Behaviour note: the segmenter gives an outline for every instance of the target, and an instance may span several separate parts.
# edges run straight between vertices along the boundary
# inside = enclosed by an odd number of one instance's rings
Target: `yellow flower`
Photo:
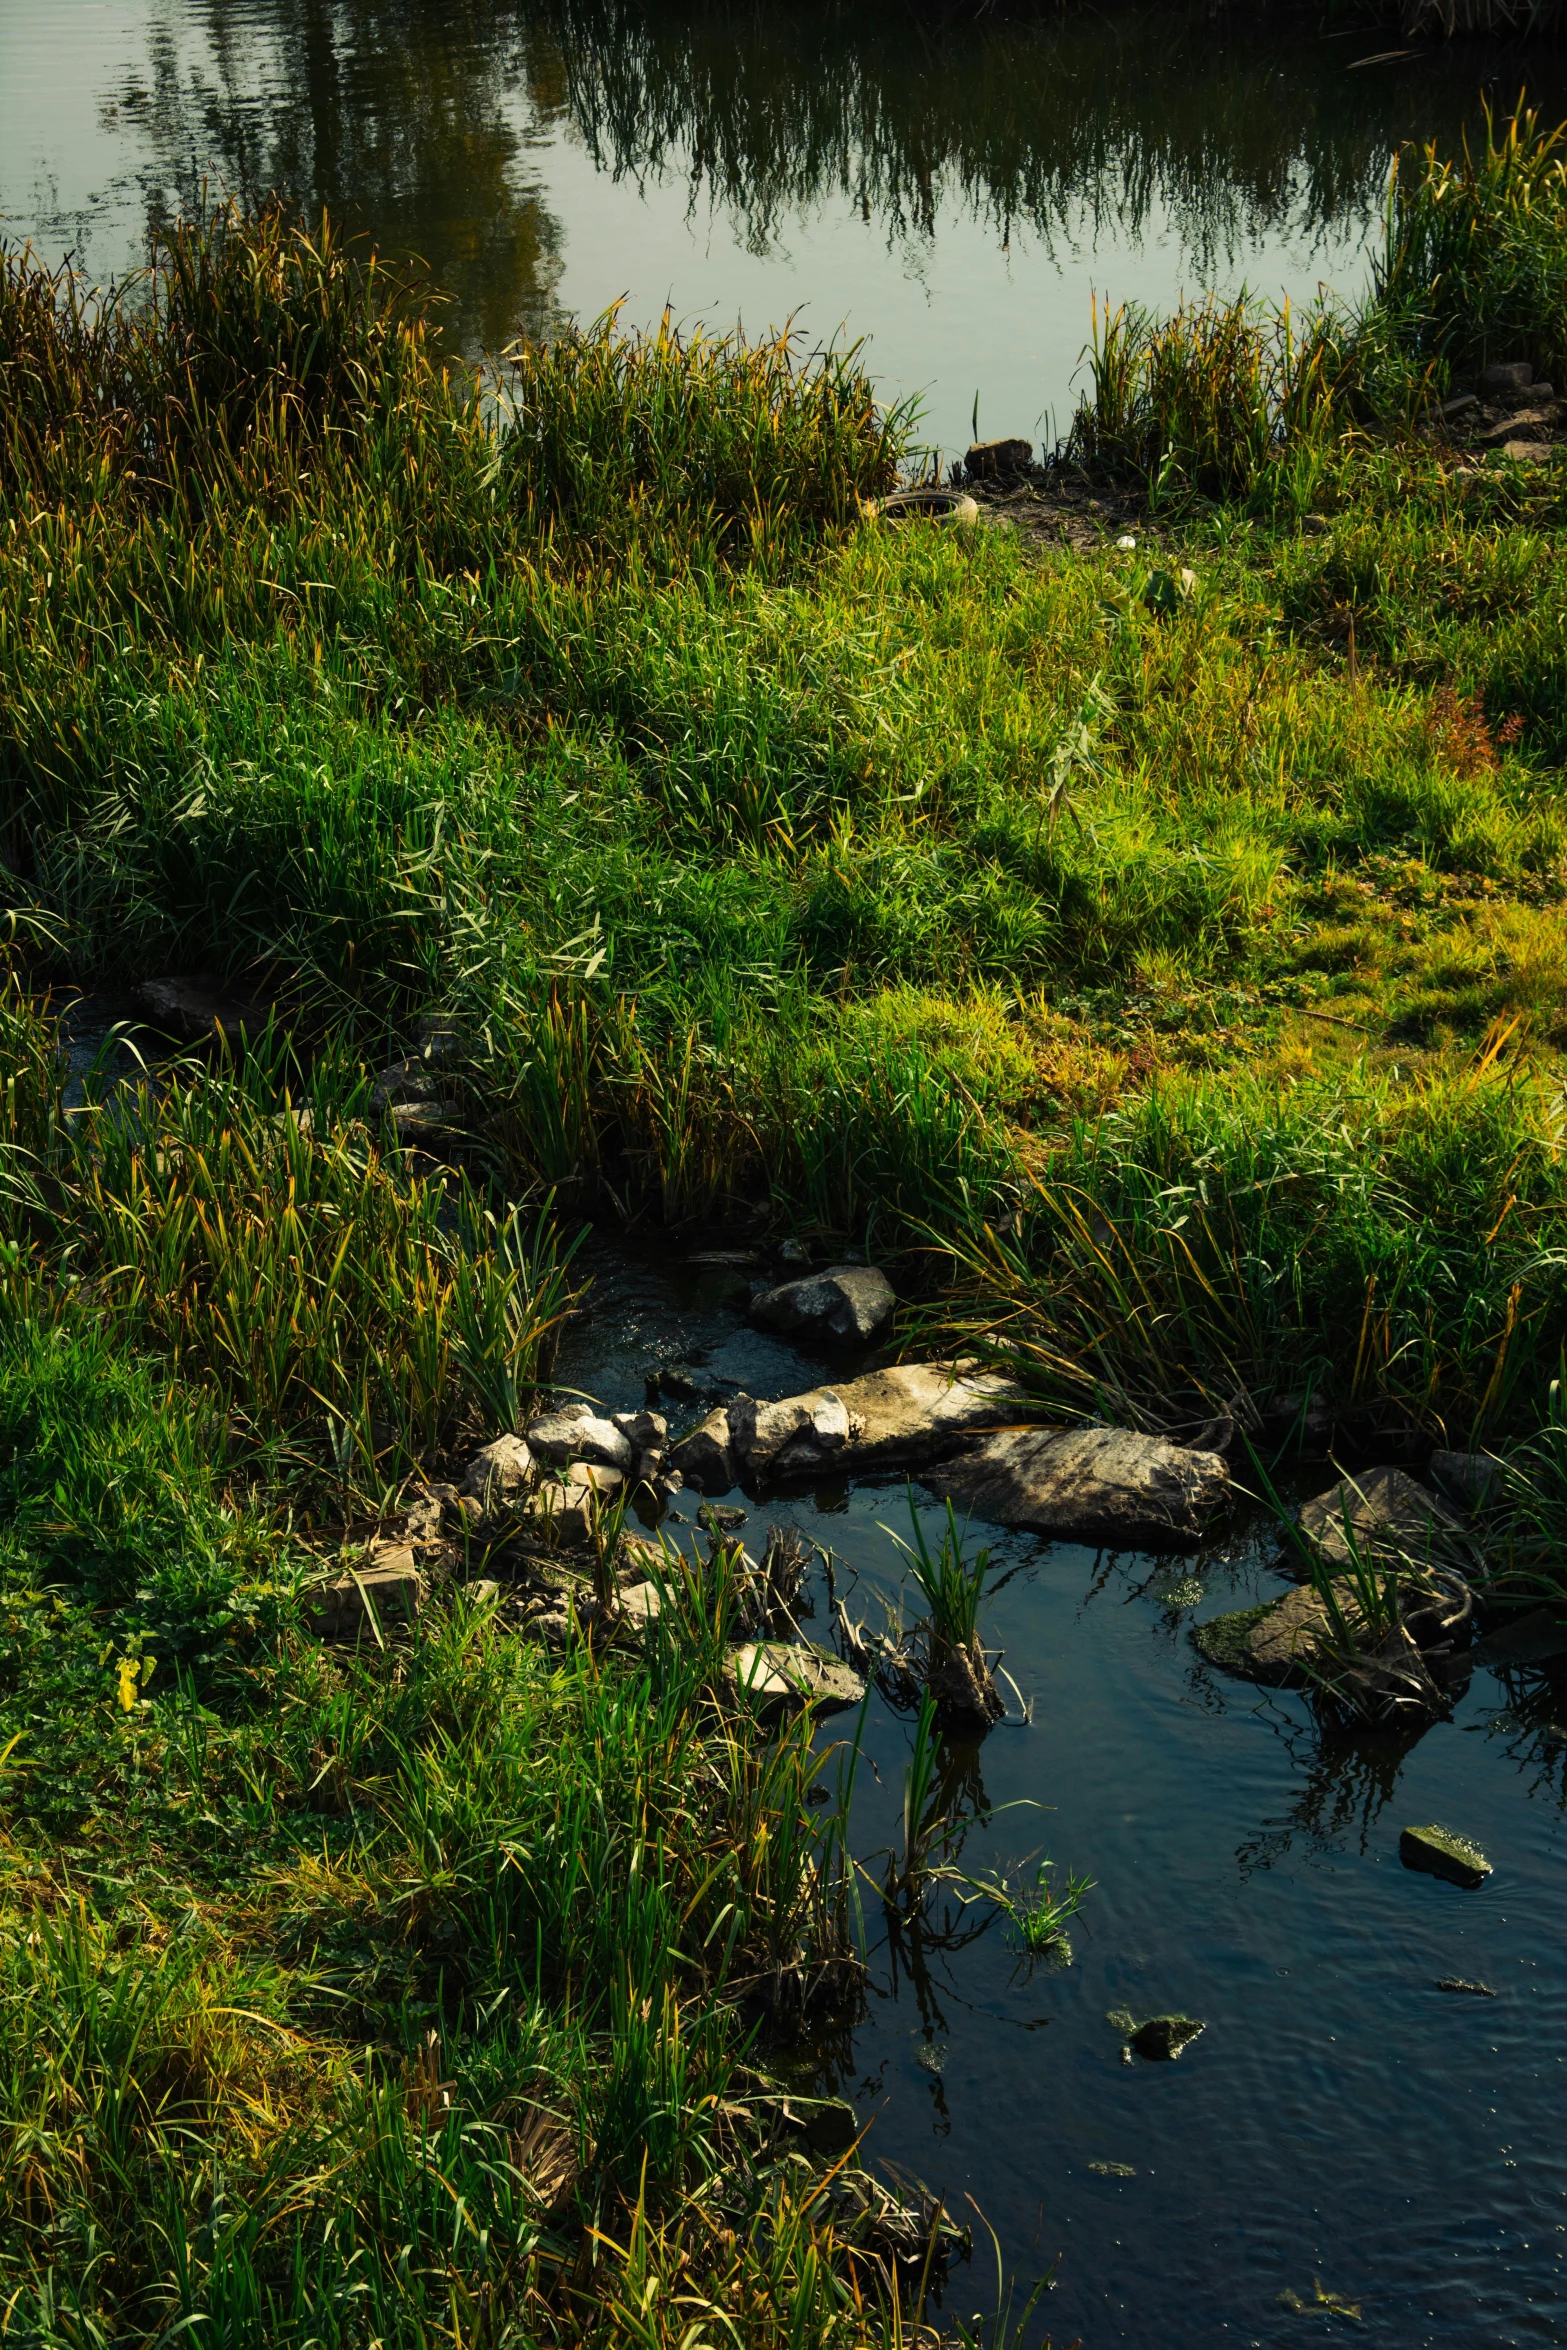
[[[139,1669],[137,1661],[128,1657],[121,1660],[118,1666],[118,1679],[117,1700],[120,1710],[128,1714],[135,1707]]]

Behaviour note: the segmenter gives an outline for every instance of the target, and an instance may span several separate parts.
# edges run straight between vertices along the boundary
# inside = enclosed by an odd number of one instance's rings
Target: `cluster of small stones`
[[[1439,423],[1446,436],[1480,456],[1498,452],[1518,462],[1541,462],[1559,442],[1567,412],[1549,382],[1533,382],[1533,368],[1527,361],[1496,363],[1486,368],[1475,391],[1460,392],[1442,406]]]

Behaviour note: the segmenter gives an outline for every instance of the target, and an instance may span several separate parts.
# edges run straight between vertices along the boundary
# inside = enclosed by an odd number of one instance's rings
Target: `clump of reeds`
[[[1449,157],[1434,142],[1400,151],[1391,191],[1384,250],[1377,269],[1367,316],[1384,318],[1401,346],[1416,360],[1436,362],[1453,378],[1474,374],[1491,360],[1530,359],[1538,375],[1561,381],[1567,358],[1567,124],[1546,130],[1538,112],[1521,104],[1499,123],[1487,107],[1483,141]]]
[[[1277,309],[1243,295],[1228,303],[1212,296],[1160,318],[1136,305],[1094,307],[1089,359],[1090,380],[1059,456],[1064,464],[1126,472],[1160,497],[1185,490],[1212,498],[1245,497],[1286,449],[1326,445],[1348,421],[1347,391],[1352,378],[1351,340],[1344,318],[1323,306],[1298,321],[1287,302]]]
[[[609,549],[633,540],[654,547],[672,531],[686,534],[709,555],[766,558],[798,545],[801,538],[857,521],[861,502],[893,487],[907,430],[906,411],[880,407],[856,345],[806,356],[789,330],[761,343],[679,332],[668,312],[652,334],[622,333],[613,311],[587,329],[512,350],[500,380],[506,418],[501,479],[526,528]]]
[[[948,1500],[938,1539],[933,1547],[924,1520],[910,1495],[911,1542],[887,1530],[903,1558],[925,1604],[925,1614],[914,1630],[917,1655],[914,1672],[934,1708],[934,1721],[943,1732],[982,1736],[1005,1712],[979,1633],[979,1618],[990,1567],[990,1553],[984,1547],[967,1556],[953,1503]]]

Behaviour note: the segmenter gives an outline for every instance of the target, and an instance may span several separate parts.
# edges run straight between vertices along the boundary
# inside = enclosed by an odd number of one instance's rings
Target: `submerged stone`
[[[1126,2049],[1148,2061],[1175,2061],[1186,2047],[1207,2028],[1204,2021],[1178,2014],[1157,2015],[1138,2023],[1126,2010],[1109,2011],[1107,2019],[1123,2036]]]
[[[981,1439],[967,1453],[922,1479],[932,1490],[989,1521],[1057,1536],[1132,1545],[1194,1545],[1231,1496],[1230,1473],[1225,1458],[1122,1428],[1006,1429]]]
[[[1405,1828],[1400,1835],[1399,1854],[1405,1868],[1432,1874],[1470,1890],[1479,1887],[1492,1872],[1492,1866],[1478,1846],[1466,1839],[1436,1825]]]
[[[1207,1661],[1221,1669],[1239,1674],[1251,1675],[1250,1633],[1267,1616],[1278,1602],[1266,1601],[1245,1609],[1227,1612],[1191,1628],[1190,1636],[1193,1644]]]

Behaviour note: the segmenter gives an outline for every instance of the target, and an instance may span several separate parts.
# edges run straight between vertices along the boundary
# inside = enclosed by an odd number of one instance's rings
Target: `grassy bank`
[[[1561,1133],[1567,550],[1560,465],[1466,464],[1424,428],[1433,396],[1490,356],[1548,358],[1562,202],[1555,151],[1528,131],[1471,169],[1461,293],[1406,301],[1456,203],[1436,158],[1408,163],[1378,301],[1360,321],[1123,323],[1068,455],[1095,494],[1143,502],[1132,550],[1008,532],[879,527],[861,508],[896,479],[908,420],[879,414],[855,356],[586,334],[472,380],[442,367],[413,293],[278,215],[182,231],[149,289],[96,309],[12,255],[0,280],[0,838],[8,904],[0,1292],[4,2071],[0,2310],[19,2343],[154,2342],[196,2315],[225,2342],[864,2342],[914,2324],[779,2120],[764,2074],[813,1987],[842,1987],[849,1919],[841,1840],[805,1741],[737,1731],[713,1703],[724,1593],[650,1657],[521,1649],[454,1590],[406,1637],[350,1654],[304,1636],[300,1592],[393,1513],[398,1494],[515,1419],[547,1372],[583,1216],[869,1244],[898,1274],[909,1346],[991,1340],[1064,1407],[1180,1429],[1317,1391],[1432,1438],[1508,1442],[1536,1425],[1567,1334],[1567,1189]],[[202,971],[272,1007],[264,1040],[67,1104],[51,1015],[72,988]],[[435,1015],[456,1042],[457,1165],[400,1146],[372,1084]]]

